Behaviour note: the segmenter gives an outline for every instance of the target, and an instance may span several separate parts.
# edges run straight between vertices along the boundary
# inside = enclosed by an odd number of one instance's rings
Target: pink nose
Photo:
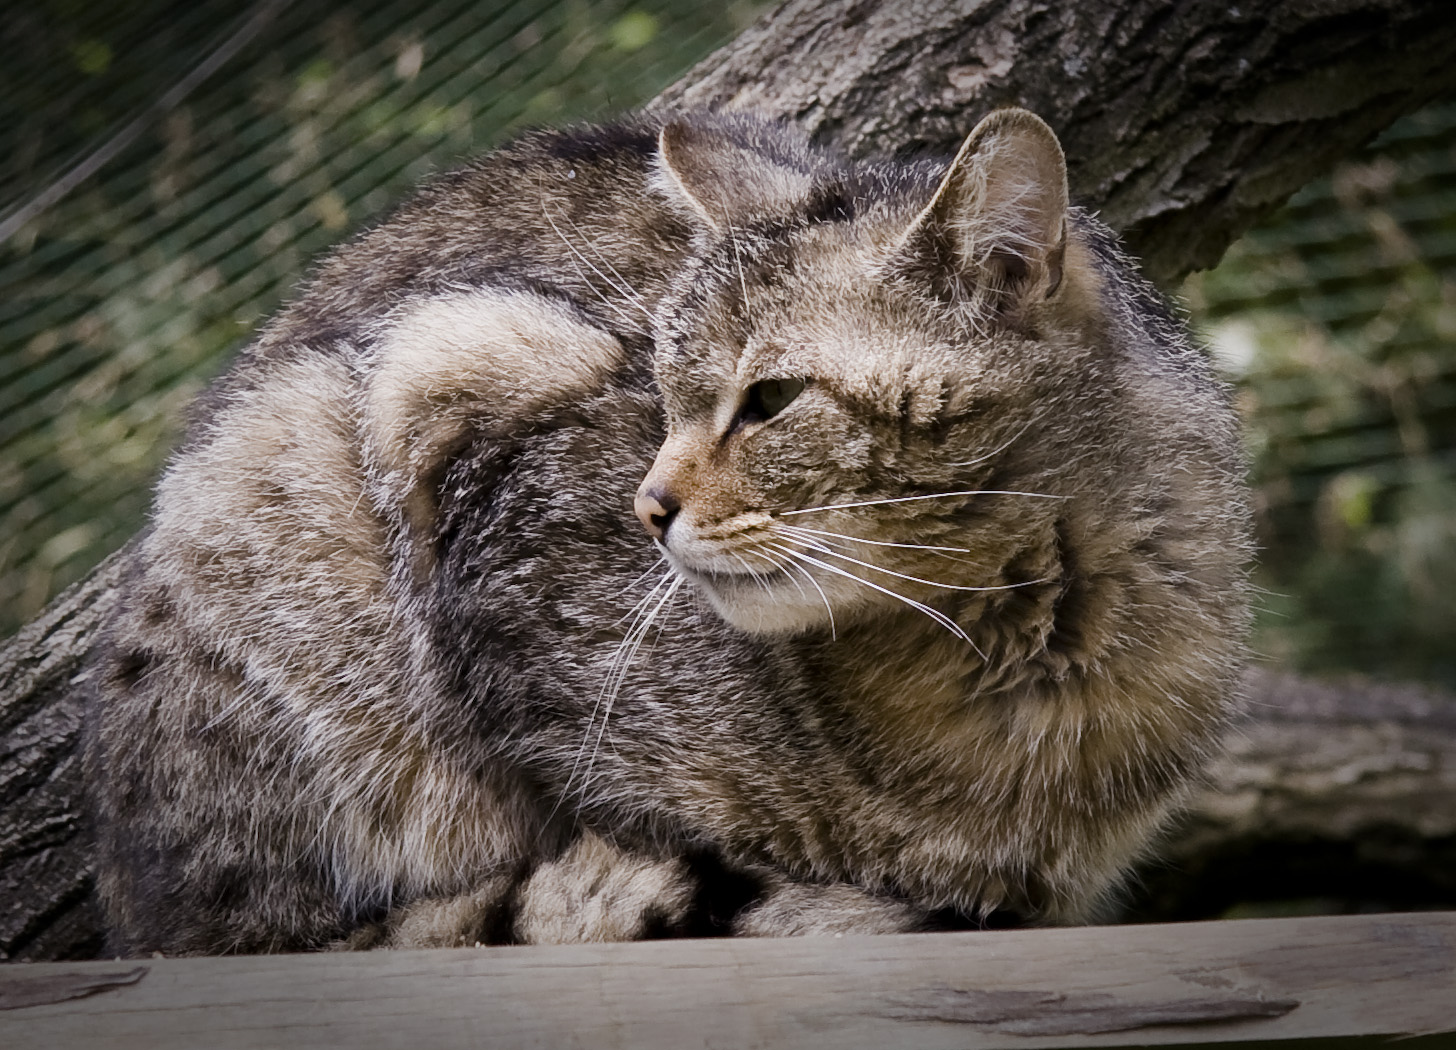
[[[670,525],[680,509],[680,503],[672,493],[662,487],[653,485],[639,490],[634,501],[634,510],[649,534],[659,541],[665,540]]]

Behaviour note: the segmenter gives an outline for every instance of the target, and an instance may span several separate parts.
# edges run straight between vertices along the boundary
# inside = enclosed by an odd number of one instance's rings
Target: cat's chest
[[[767,852],[776,860],[815,869],[882,867],[896,850],[928,851],[979,829],[967,819],[987,793],[1005,794],[1003,780],[1017,772],[995,756],[1004,756],[1011,731],[1003,702],[981,703],[975,692],[975,664],[918,631],[899,632],[893,623],[865,631],[863,639],[838,639],[830,646],[786,643],[771,651],[743,651],[740,677],[696,681],[698,696],[680,698],[675,726],[656,741],[637,740],[624,751],[624,732],[611,759],[629,797],[660,799],[666,818],[748,852]],[[684,739],[692,739],[691,758],[679,764]],[[703,695],[727,681],[733,686],[718,696]],[[624,729],[636,720],[624,710]]]

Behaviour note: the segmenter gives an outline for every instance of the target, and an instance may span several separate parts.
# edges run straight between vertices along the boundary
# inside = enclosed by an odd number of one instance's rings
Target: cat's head
[[[1073,273],[1081,246],[1069,243],[1066,169],[1056,137],[1040,119],[1022,110],[1001,110],[978,125],[951,164],[840,165],[762,123],[691,120],[666,125],[660,136],[657,188],[698,224],[702,252],[658,313],[656,370],[667,415],[668,435],[636,497],[637,514],[677,568],[737,627],[762,634],[842,626],[881,609],[1037,582],[1025,551],[1050,533],[1062,495],[1056,466],[1028,449],[1068,411],[1069,385],[1088,383],[1087,329],[1099,323],[1085,282]]]

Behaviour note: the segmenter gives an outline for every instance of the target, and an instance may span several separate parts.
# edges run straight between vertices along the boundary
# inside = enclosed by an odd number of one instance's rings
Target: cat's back
[[[685,224],[651,194],[647,180],[657,132],[644,121],[534,133],[429,184],[385,220],[324,260],[302,290],[195,405],[187,434],[158,485],[151,520],[136,546],[122,601],[91,660],[87,763],[102,857],[100,882],[123,928],[175,912],[174,936],[150,929],[149,943],[185,950],[289,946],[280,928],[343,929],[349,914],[413,885],[448,886],[458,872],[491,869],[490,845],[511,841],[519,829],[482,827],[509,810],[512,786],[486,782],[452,755],[451,728],[436,724],[434,669],[423,654],[414,586],[429,571],[438,467],[458,446],[485,431],[519,432],[607,386],[644,382],[650,306],[689,239]],[[208,899],[238,897],[239,926],[211,931],[198,923]],[[426,827],[426,798],[449,799],[465,811],[457,833]],[[243,871],[308,871],[293,886],[244,885]],[[228,857],[242,843],[257,856]]]

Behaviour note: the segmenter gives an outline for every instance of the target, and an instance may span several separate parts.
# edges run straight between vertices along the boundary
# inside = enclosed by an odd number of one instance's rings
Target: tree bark
[[[1322,683],[1256,667],[1244,676],[1249,704],[1243,721],[1228,734],[1226,751],[1213,764],[1206,787],[1200,791],[1153,863],[1141,875],[1125,917],[1138,920],[1214,918],[1237,906],[1240,914],[1336,913],[1363,910],[1405,910],[1456,905],[1456,696],[1419,686],[1384,684],[1356,678]]]
[[[1167,287],[1193,270],[1211,267],[1243,231],[1398,117],[1456,88],[1456,20],[1440,0],[1082,0],[832,0],[790,0],[657,98],[656,107],[745,109],[797,122],[817,140],[853,153],[952,152],[977,119],[992,108],[1016,104],[1037,112],[1058,132],[1067,156],[1074,199],[1097,210],[1124,238],[1151,278]]]
[[[75,681],[93,637],[116,600],[130,546],[113,554],[82,581],[65,591],[36,619],[0,648],[0,959],[34,960],[90,957],[101,949],[101,924],[92,893],[81,821],[80,737],[85,713]]]
[[[1245,228],[1397,117],[1456,87],[1456,25],[1442,0],[1293,0],[1281,3],[1143,0],[919,0],[790,0],[662,94],[653,106],[749,109],[797,122],[818,140],[853,154],[950,152],[979,117],[997,105],[1020,104],[1041,114],[1063,137],[1077,199],[1122,231],[1152,277],[1166,284],[1213,262]],[[1252,676],[1255,710],[1169,850],[1172,865],[1146,874],[1145,914],[1176,914],[1217,905],[1206,893],[1214,859],[1298,836],[1350,853],[1377,827],[1390,843],[1384,861],[1422,868],[1456,838],[1450,814],[1456,813],[1456,729],[1451,698],[1354,686],[1334,690],[1267,675]],[[124,548],[0,649],[0,958],[36,960],[91,955],[100,943],[80,831],[77,749],[82,717],[73,678],[125,570]],[[1451,878],[1430,877],[1452,898]]]

